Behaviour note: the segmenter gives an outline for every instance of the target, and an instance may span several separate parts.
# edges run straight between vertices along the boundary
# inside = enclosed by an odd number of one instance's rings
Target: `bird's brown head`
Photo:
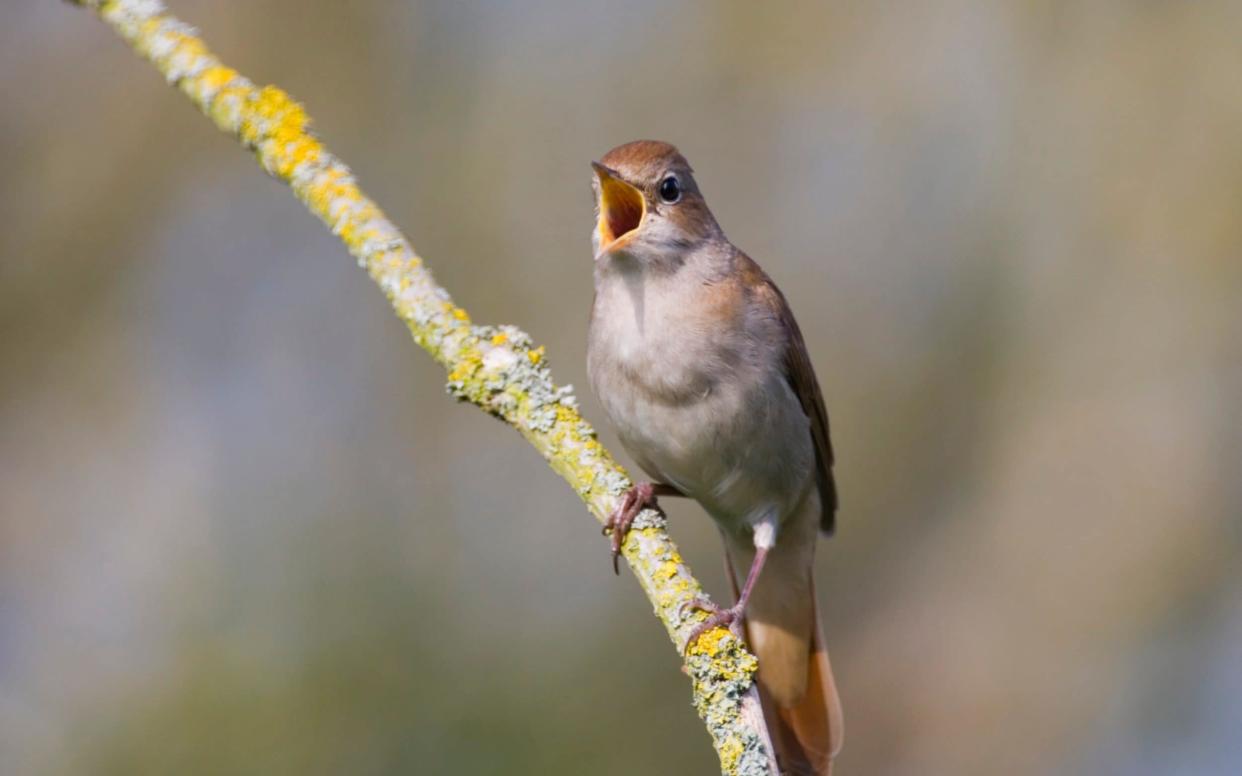
[[[689,164],[673,145],[658,141],[640,140],[616,147],[592,164],[595,173],[596,213],[597,223],[593,238],[596,257],[620,253],[651,260],[674,257],[719,234],[719,227],[699,192]]]

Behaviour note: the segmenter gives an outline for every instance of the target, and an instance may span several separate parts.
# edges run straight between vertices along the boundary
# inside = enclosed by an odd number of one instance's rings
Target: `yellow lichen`
[[[236,118],[232,113],[243,103],[250,90],[248,86],[240,85],[235,82],[221,88],[214,96],[209,107],[209,115],[218,126],[227,131],[233,131],[237,129],[232,125]]]
[[[216,64],[204,70],[197,78],[200,86],[215,91],[229,83],[239,76],[238,72],[231,68],[218,64]]]
[[[482,367],[482,358],[476,353],[464,354],[454,366],[450,372],[448,378],[450,382],[460,382],[468,380]]]
[[[315,184],[308,187],[305,197],[309,206],[313,209],[315,213],[325,220],[331,222],[332,218],[331,208],[333,203],[349,197],[354,190],[345,171],[335,167],[324,170],[317,175]]]
[[[735,772],[739,760],[744,751],[744,746],[741,740],[735,736],[730,736],[720,745],[717,751],[723,767],[723,772],[727,773],[731,773]]]
[[[722,626],[711,629],[700,635],[694,644],[689,645],[688,654],[698,656],[716,657],[721,650],[721,642],[730,636],[728,629]]]
[[[663,577],[665,581],[671,581],[679,575],[680,568],[678,564],[669,560],[666,560],[659,565],[656,575]]]
[[[177,29],[167,29],[165,25],[161,25],[164,38],[172,44],[172,50],[165,56],[169,58],[173,57],[194,58],[201,57],[209,53],[204,43],[195,36]]]
[[[317,163],[320,159],[321,145],[309,137],[299,136],[285,142],[279,151],[279,159],[275,172],[282,177],[290,177],[300,166]]]

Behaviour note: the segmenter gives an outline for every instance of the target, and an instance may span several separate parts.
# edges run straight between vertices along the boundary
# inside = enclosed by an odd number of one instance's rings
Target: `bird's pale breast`
[[[807,419],[777,360],[783,348],[771,340],[784,334],[761,310],[751,309],[743,293],[727,286],[714,287],[684,273],[666,277],[621,273],[599,281],[591,325],[588,364],[592,384],[628,452],[652,478],[672,485],[699,501],[724,528],[736,530],[770,517],[781,523],[796,506],[813,479],[814,453]]]

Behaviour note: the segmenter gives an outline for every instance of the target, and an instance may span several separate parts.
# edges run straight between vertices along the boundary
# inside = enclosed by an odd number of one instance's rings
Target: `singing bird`
[[[832,534],[837,501],[827,414],[802,335],[783,295],[762,269],[727,239],[700,193],[688,162],[670,143],[638,140],[615,148],[593,164],[597,222],[593,233],[595,294],[589,330],[588,368],[591,384],[627,451],[652,480],[635,485],[609,520],[614,564],[631,521],[660,495],[685,495],[701,504],[721,530],[737,601],[730,609],[696,601],[710,615],[688,639],[687,649],[708,629],[743,623],[747,640],[759,659],[758,680],[767,720],[782,767],[792,773],[827,774],[842,741],[841,709],[817,615],[812,569],[818,534]],[[749,567],[739,595],[733,569]]]

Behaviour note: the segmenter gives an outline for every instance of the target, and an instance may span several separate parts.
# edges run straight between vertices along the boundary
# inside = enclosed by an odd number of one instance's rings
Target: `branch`
[[[632,484],[626,473],[597,440],[593,428],[582,418],[570,387],[554,384],[542,347],[533,347],[530,337],[513,326],[477,326],[437,283],[401,233],[359,189],[348,169],[309,132],[309,118],[300,105],[275,86],[259,87],[219,61],[190,27],[166,13],[159,0],[74,0],[96,11],[136,52],[150,62],[220,128],[254,152],[265,170],[289,185],[297,198],[332,230],[383,291],[417,343],[447,370],[449,394],[474,404],[518,430],[580,496],[596,519],[602,522]],[[705,634],[686,656],[687,673],[692,677],[694,703],[711,736],[725,774],[752,776],[777,773],[753,680],[758,661],[723,627]],[[637,519],[622,551],[675,645],[683,644],[691,631],[706,615],[694,608],[683,619],[679,607],[704,594],[665,531],[663,515],[649,509]]]

